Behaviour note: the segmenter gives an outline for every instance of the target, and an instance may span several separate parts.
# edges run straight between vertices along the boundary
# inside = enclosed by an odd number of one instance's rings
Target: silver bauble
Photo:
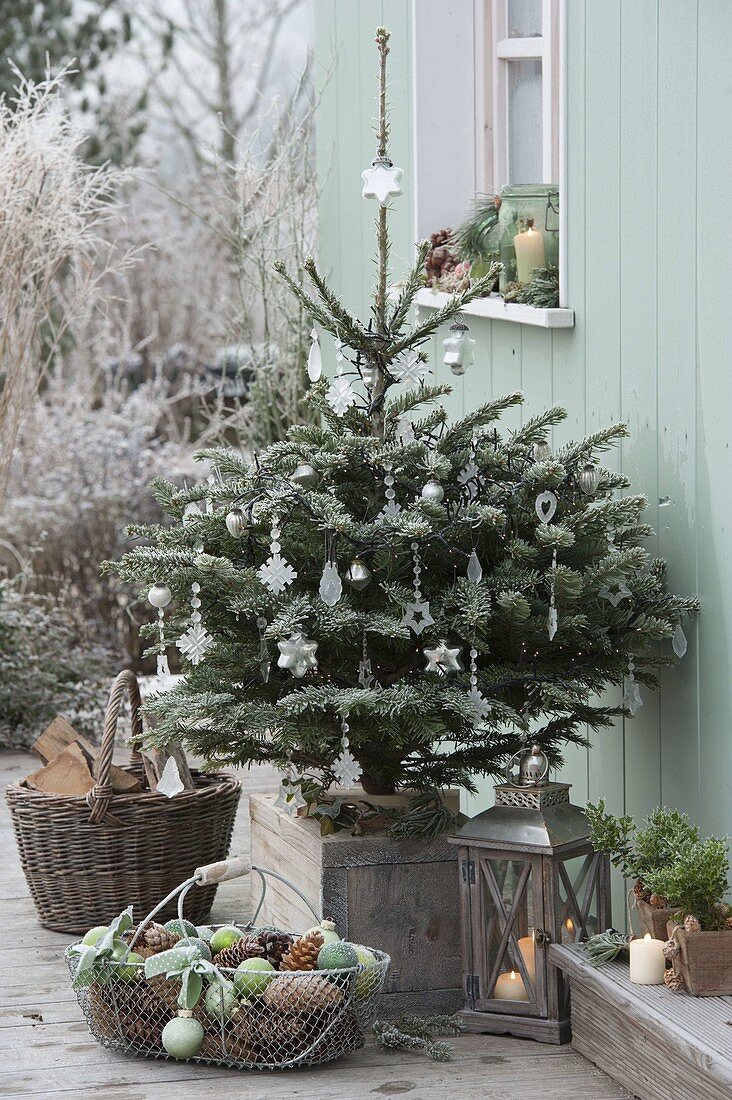
[[[533,452],[535,461],[539,462],[548,458],[551,453],[551,448],[549,444],[546,440],[541,440],[534,444]]]
[[[319,479],[318,471],[309,463],[300,463],[290,476],[290,482],[303,488],[310,488],[315,486]]]
[[[225,522],[229,534],[234,538],[240,538],[247,529],[247,519],[242,509],[235,507],[230,510],[226,516]]]
[[[440,503],[444,497],[444,490],[441,484],[434,479],[430,479],[423,487],[421,491],[421,496],[423,500],[435,503]]]
[[[578,482],[580,490],[587,495],[593,495],[596,491],[598,487],[600,479],[600,473],[599,468],[591,464],[586,464],[580,473],[578,478]]]
[[[170,589],[167,585],[161,584],[155,584],[150,589],[148,593],[148,599],[151,605],[159,609],[166,607],[170,602],[172,598],[172,594]]]
[[[366,587],[372,576],[371,572],[363,562],[356,557],[351,563],[346,572],[346,579],[353,589],[358,591]]]

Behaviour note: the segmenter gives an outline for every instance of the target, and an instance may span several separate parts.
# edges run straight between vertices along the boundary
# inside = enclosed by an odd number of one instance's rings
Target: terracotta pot
[[[668,938],[675,937],[681,951],[674,961],[674,969],[683,977],[687,993],[696,996],[732,996],[732,930],[689,933],[674,921],[669,920],[666,930]]]

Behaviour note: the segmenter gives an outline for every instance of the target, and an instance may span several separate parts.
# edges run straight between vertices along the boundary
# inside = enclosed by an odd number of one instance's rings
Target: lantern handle
[[[506,781],[513,786],[526,787],[536,787],[544,785],[549,769],[549,761],[538,744],[524,746],[515,753],[508,762],[505,769]],[[522,778],[520,766],[517,774],[513,771],[514,760],[535,753],[541,753],[545,758],[543,767],[540,774],[532,777],[530,781]]]

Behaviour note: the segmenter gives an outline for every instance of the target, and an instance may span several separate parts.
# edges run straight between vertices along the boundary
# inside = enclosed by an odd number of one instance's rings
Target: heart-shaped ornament
[[[557,504],[557,497],[552,491],[544,491],[536,497],[535,506],[536,513],[541,523],[546,524],[550,522],[556,512]]]

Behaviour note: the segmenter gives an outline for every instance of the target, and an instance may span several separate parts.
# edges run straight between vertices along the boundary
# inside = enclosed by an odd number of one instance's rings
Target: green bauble
[[[204,1035],[203,1027],[199,1021],[191,1017],[184,1017],[178,1016],[168,1022],[165,1026],[162,1033],[162,1044],[167,1053],[178,1059],[184,1059],[195,1057],[200,1051]]]
[[[185,937],[178,941],[175,947],[192,947],[196,949],[200,958],[211,961],[212,955],[211,948],[204,940],[194,936]]]
[[[180,936],[193,937],[197,937],[197,928],[193,923],[185,919],[182,922],[178,919],[171,919],[164,924],[164,928],[169,932],[173,933]]]
[[[238,1008],[238,1003],[233,982],[226,979],[222,981],[214,979],[209,984],[204,997],[206,1011],[213,1017],[231,1019],[235,1014]]]
[[[84,936],[81,942],[84,945],[94,945],[109,931],[109,927],[101,925],[90,928]]]
[[[335,930],[335,924],[331,919],[324,918],[321,923],[308,930],[304,935],[308,935],[316,932],[320,934],[323,940],[326,945],[332,943],[339,942],[341,938]]]
[[[262,994],[276,973],[273,965],[263,958],[255,957],[243,961],[237,968],[234,980],[234,986],[236,993],[243,997],[258,996]]]
[[[320,950],[318,955],[317,968],[321,970],[343,969],[358,966],[359,960],[355,947],[349,943],[339,941],[325,944]]]
[[[362,999],[376,991],[376,984],[374,981],[374,976],[369,973],[370,968],[376,964],[377,960],[376,955],[369,949],[361,945],[353,945],[355,950],[358,961],[364,968],[364,972],[357,978],[355,986],[355,994],[358,999]]]
[[[111,968],[113,976],[120,980],[127,981],[133,981],[142,976],[143,972],[141,968],[144,964],[144,957],[136,952],[132,951],[127,957],[124,966],[118,966]],[[127,949],[123,943],[121,951],[115,946],[112,958],[115,960],[122,960]]]
[[[243,937],[244,933],[239,929],[232,925],[222,927],[215,931],[211,937],[210,942],[211,951],[215,954],[227,948],[239,939]]]

